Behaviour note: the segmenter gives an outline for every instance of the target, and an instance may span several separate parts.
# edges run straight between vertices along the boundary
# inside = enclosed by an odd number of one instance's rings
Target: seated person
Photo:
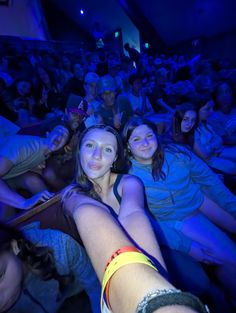
[[[98,100],[97,95],[97,86],[99,78],[99,76],[94,72],[88,72],[85,76],[84,81],[84,85],[85,95],[84,100],[86,100],[88,104],[87,112],[88,116],[85,121],[86,128],[87,127],[91,126],[97,123],[95,112],[97,112],[97,109],[100,103]]]
[[[225,80],[221,80],[216,86],[213,92],[213,99],[215,104],[213,112],[209,118],[208,122],[217,134],[221,136],[225,145],[235,145],[236,143],[236,97],[234,87],[231,81]]]
[[[58,125],[64,125],[68,129],[69,133],[69,137],[67,143],[64,147],[64,149],[61,149],[55,153],[48,159],[47,159],[45,168],[43,170],[43,174],[44,178],[53,191],[58,191],[65,187],[66,185],[70,183],[73,177],[75,164],[74,159],[74,154],[76,147],[77,142],[78,134],[86,128],[85,124],[88,117],[87,110],[88,112],[88,105],[87,101],[82,99],[83,98],[77,95],[71,94],[68,99],[66,105],[65,112],[59,115],[52,117],[46,119],[39,124],[37,124],[28,128],[24,128],[20,130],[20,134],[32,134],[39,136],[43,136],[55,126]]]
[[[134,113],[134,115],[143,116],[148,116],[154,113],[154,111],[146,93],[145,90],[142,85],[142,81],[141,77],[137,74],[131,74],[129,78],[129,83],[131,87],[131,91],[127,95]]]
[[[17,115],[17,119],[16,123],[21,127],[27,126],[28,125],[36,121],[37,119],[33,114],[34,107],[35,105],[35,101],[32,84],[31,81],[24,79],[18,79],[13,85],[10,89],[10,96],[11,100],[10,104],[12,108]]]
[[[177,106],[176,110],[173,116],[172,126],[167,135],[167,136],[171,140],[179,144],[183,144],[187,146],[191,149],[193,148],[194,140],[194,131],[196,127],[197,123],[197,111],[195,107],[191,103],[187,102]]]
[[[19,313],[19,312],[36,313],[46,312],[51,313],[56,313],[65,299],[81,292],[84,288],[90,299],[93,313],[100,313],[99,307],[100,286],[95,273],[83,247],[68,235],[62,232],[56,230],[48,229],[43,230],[38,227],[38,223],[34,223],[26,226],[20,231],[1,223],[0,224],[0,272],[1,276],[0,287],[0,312]]]
[[[51,153],[60,149],[66,144],[69,134],[68,130],[63,126],[58,126],[56,127],[49,133],[47,138],[42,138],[34,136],[29,136],[17,135],[9,137],[7,141],[0,147],[0,201],[3,203],[19,209],[28,209],[35,205],[39,201],[47,200],[51,196],[49,192],[44,190],[47,188],[41,176],[34,172],[37,167],[37,172],[41,172],[42,167],[44,167],[44,162],[51,154]],[[32,198],[26,199],[15,191],[19,188],[25,189],[34,195]]]
[[[207,163],[212,168],[220,171],[225,174],[236,175],[236,146],[228,146],[224,145],[222,137],[217,134],[209,124],[208,120],[213,111],[214,105],[214,101],[204,101],[199,102],[198,109],[198,115],[199,123],[195,130],[194,139],[194,143],[193,148],[195,153]]]
[[[144,210],[144,199],[143,186],[140,180],[134,176],[120,174],[125,168],[126,160],[121,139],[116,131],[108,125],[98,125],[85,130],[79,138],[77,153],[77,165],[75,179],[75,183],[64,190],[63,201],[66,211],[74,220],[84,245],[100,281],[102,283],[101,310],[105,309],[115,313],[126,313],[157,312],[160,307],[162,312],[178,312],[177,302],[180,306],[179,312],[207,312],[201,306],[195,307],[197,301],[193,300],[191,309],[186,307],[190,304],[188,300],[195,298],[189,295],[185,298],[186,294],[176,290],[166,279],[165,265],[152,229]]]
[[[160,140],[157,134],[155,125],[150,122],[139,117],[135,117],[126,124],[123,133],[130,159],[130,173],[139,177],[145,184],[148,206],[156,221],[153,225],[157,225],[163,235],[165,240],[170,248],[184,252],[192,256],[198,261],[212,265],[218,278],[230,296],[232,301],[235,301],[235,280],[229,279],[236,271],[236,245],[221,229],[236,235],[236,198],[223,184],[220,180],[208,167],[204,162],[182,146],[161,144]]]
[[[58,151],[51,156],[46,162],[46,166],[43,170],[43,176],[46,181],[55,192],[60,190],[70,183],[73,178],[75,167],[75,153],[77,145],[78,136],[85,128],[86,120],[88,116],[86,112],[88,107],[86,100],[84,100],[79,96],[70,94],[65,110],[65,112],[61,118],[53,120],[49,123],[45,124],[42,128],[46,126],[51,128],[53,123],[58,122],[56,123],[64,124],[68,130],[70,135],[67,143],[64,147],[64,149]]]
[[[114,79],[109,75],[105,75],[99,79],[98,84],[98,92],[102,99],[102,102],[98,108],[96,114],[97,118],[97,122],[101,124],[103,123],[111,126],[120,131],[124,125],[127,120],[131,117],[133,112],[129,101],[127,97],[123,95],[117,95],[116,90],[117,87]]]

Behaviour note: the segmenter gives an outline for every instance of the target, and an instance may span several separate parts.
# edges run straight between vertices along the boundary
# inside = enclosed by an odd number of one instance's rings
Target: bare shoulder
[[[141,179],[134,175],[126,174],[124,175],[123,176],[121,180],[121,187],[130,187],[128,186],[134,187],[136,186],[143,187],[143,181],[142,183]]]

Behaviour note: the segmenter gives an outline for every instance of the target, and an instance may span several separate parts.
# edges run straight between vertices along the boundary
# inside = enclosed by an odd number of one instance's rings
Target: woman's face
[[[231,87],[226,83],[224,83],[219,86],[216,98],[216,100],[221,111],[226,114],[230,112],[233,101],[233,93]]]
[[[117,141],[115,135],[105,130],[101,129],[93,129],[87,132],[81,142],[80,153],[80,162],[84,172],[89,179],[94,180],[102,178],[109,173],[114,161],[116,160],[117,154]]]
[[[208,101],[205,105],[200,108],[199,113],[199,120],[204,121],[206,121],[210,116],[213,113],[214,103],[213,101]]]
[[[187,111],[186,111],[183,118],[181,122],[181,132],[183,133],[187,133],[191,131],[194,126],[196,122],[197,114],[195,111],[191,110]]]
[[[139,162],[143,164],[151,164],[152,162],[152,158],[158,146],[158,144],[156,136],[151,128],[150,128],[146,125],[140,125],[134,129],[129,139],[128,144],[129,147],[134,158]]]
[[[3,312],[9,309],[15,302],[18,298],[21,292],[22,287],[23,275],[23,265],[19,259],[13,253],[7,252],[9,253],[4,253],[0,255],[0,312]]]

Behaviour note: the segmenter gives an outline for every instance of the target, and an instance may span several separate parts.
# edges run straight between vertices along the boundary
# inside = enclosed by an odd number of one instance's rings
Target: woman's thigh
[[[229,237],[215,225],[206,217],[201,213],[195,215],[184,220],[181,231],[184,234],[193,240],[201,244],[206,249],[204,252],[209,255],[223,262],[228,262],[236,264],[236,246],[233,241],[231,241]]]

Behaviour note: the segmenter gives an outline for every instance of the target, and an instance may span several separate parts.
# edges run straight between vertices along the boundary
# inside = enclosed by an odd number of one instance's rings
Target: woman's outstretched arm
[[[125,246],[133,246],[122,229],[103,204],[86,196],[74,193],[65,202],[65,208],[70,211],[73,216],[79,232],[92,263],[100,281],[102,282],[105,269],[108,260],[115,251]],[[136,312],[137,306],[148,293],[154,290],[173,289],[175,288],[156,271],[150,267],[144,264],[139,264],[133,263],[122,267],[114,273],[110,281],[109,296],[112,312],[117,313],[132,313]],[[198,312],[182,305],[180,306],[173,305],[157,309],[161,313],[189,313]],[[157,312],[156,310],[151,312]]]

